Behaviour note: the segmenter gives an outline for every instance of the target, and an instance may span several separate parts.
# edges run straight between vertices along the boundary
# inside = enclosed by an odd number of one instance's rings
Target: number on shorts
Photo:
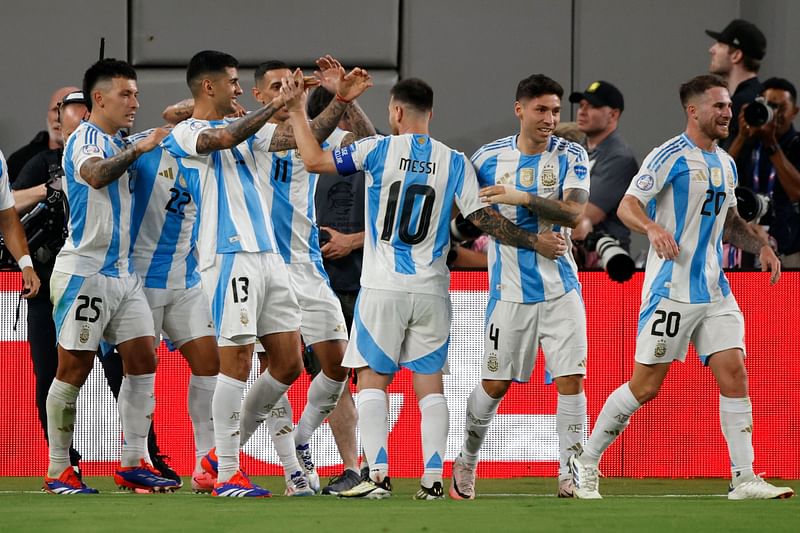
[[[174,187],[169,190],[171,197],[165,207],[168,212],[182,216],[184,216],[184,208],[191,200],[191,195],[185,191],[181,191]]]
[[[99,305],[102,304],[102,298],[98,297],[91,297],[84,295],[78,295],[77,300],[82,303],[79,304],[75,311],[75,321],[82,321],[92,323],[96,322],[100,316],[100,312]],[[89,309],[94,312],[94,316],[88,316],[83,312]]]
[[[249,278],[247,277],[241,277],[237,278],[231,278],[231,284],[233,296],[234,303],[243,303],[248,300]]]
[[[493,345],[495,350],[498,350],[499,340],[499,328],[495,328],[494,323],[490,324],[489,339],[493,341]]]
[[[413,245],[422,242],[427,235],[430,227],[430,220],[436,195],[434,189],[428,185],[412,184],[407,189],[403,198],[403,208],[399,217],[399,239],[406,244]],[[397,181],[390,186],[384,219],[384,224],[381,239],[387,242],[391,239],[394,227],[394,222],[401,185],[401,181]],[[423,203],[419,215],[419,222],[414,234],[410,232],[416,196],[423,196]]]
[[[671,338],[676,336],[679,330],[680,320],[681,316],[679,312],[672,312],[668,313],[662,310],[656,310],[655,313],[657,317],[652,326],[651,333],[654,336],[658,336],[660,337],[665,335]],[[665,326],[662,332],[657,328],[663,324],[666,325]]]

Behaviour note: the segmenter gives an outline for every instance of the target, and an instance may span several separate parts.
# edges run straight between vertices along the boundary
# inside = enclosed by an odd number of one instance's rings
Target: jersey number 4
[[[401,241],[409,245],[414,245],[423,241],[428,233],[436,194],[434,189],[428,185],[418,184],[412,184],[405,191],[402,201],[402,208],[399,218],[398,236]],[[390,241],[394,232],[395,219],[402,182],[398,181],[390,185],[384,220],[384,224],[381,239],[385,241]],[[422,206],[419,211],[417,227],[412,234],[411,226],[416,204],[417,196],[422,196]]]

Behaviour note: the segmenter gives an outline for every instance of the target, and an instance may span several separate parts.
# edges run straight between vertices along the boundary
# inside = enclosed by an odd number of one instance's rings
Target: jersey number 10
[[[409,245],[414,245],[423,241],[427,236],[430,226],[430,221],[436,194],[434,189],[428,185],[418,184],[412,184],[405,191],[402,201],[402,207],[399,218],[398,236],[401,241]],[[402,183],[397,181],[390,186],[384,219],[384,224],[381,239],[385,241],[390,241],[394,232],[395,216]],[[419,212],[418,223],[416,229],[413,233],[411,227],[417,196],[423,196],[422,206]]]

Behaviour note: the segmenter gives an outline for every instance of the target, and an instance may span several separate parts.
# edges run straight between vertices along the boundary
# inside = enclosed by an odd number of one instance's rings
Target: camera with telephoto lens
[[[33,207],[30,211],[20,218],[20,222],[24,229],[30,254],[35,264],[45,264],[51,261],[61,249],[67,236],[66,217],[66,203],[62,188],[63,170],[59,164],[51,164],[48,170],[50,177],[45,184],[46,194],[44,199]],[[0,270],[18,270],[17,262],[6,246],[4,240],[0,235]]]
[[[735,193],[737,201],[737,209],[739,214],[745,221],[757,223],[772,210],[772,200],[766,195],[758,193],[747,187],[740,186],[735,189]]]
[[[760,127],[772,121],[774,114],[773,108],[771,106],[764,97],[758,97],[744,109],[744,119],[747,124],[753,127]]]
[[[587,251],[597,251],[600,266],[604,269],[612,280],[617,282],[622,283],[631,279],[635,270],[635,263],[629,254],[622,246],[619,240],[607,234],[596,232],[589,233],[583,243]]]
[[[467,220],[460,213],[454,218],[450,220],[450,227],[451,247],[448,253],[446,260],[447,265],[450,266],[456,259],[458,254],[455,247],[474,240],[482,235],[482,231],[476,226]]]

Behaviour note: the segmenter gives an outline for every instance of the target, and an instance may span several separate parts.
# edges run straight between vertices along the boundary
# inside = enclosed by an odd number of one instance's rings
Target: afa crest
[[[534,181],[534,172],[533,168],[521,168],[519,171],[520,181],[520,185],[527,188],[532,186]]]
[[[665,356],[667,351],[667,343],[665,339],[659,339],[656,344],[654,351],[654,355],[657,359]]]
[[[547,165],[542,172],[540,178],[540,182],[543,187],[547,188],[554,187],[557,183],[557,178],[554,169],[551,165]]]
[[[497,358],[495,354],[490,354],[488,358],[487,359],[487,369],[491,372],[497,372],[499,368],[499,363]]]

